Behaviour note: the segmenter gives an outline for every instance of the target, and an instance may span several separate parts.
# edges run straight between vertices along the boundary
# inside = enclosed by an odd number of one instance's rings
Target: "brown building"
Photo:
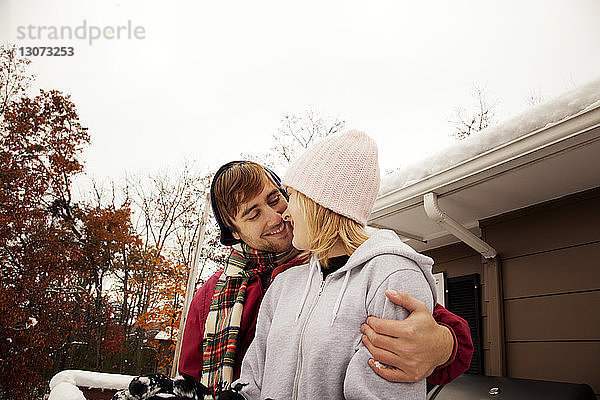
[[[385,177],[368,225],[395,230],[409,245],[435,259],[434,273],[443,273],[446,307],[469,320],[476,349],[469,373],[589,384],[600,399],[600,80],[577,89],[505,123],[469,138],[424,160]]]

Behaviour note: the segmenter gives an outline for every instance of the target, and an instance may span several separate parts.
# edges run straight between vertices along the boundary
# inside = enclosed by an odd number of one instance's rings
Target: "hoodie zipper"
[[[300,377],[302,372],[302,355],[304,334],[309,321],[313,312],[317,305],[326,283],[330,275],[323,280],[322,280],[316,301],[310,310],[307,318],[301,332],[299,354],[299,365],[295,381],[295,392],[294,399],[298,399]]]

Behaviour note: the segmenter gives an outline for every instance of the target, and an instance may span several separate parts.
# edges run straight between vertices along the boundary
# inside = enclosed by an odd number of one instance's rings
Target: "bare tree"
[[[242,153],[243,158],[255,161],[274,169],[285,168],[306,149],[314,143],[326,137],[340,132],[345,127],[345,121],[335,118],[326,116],[312,108],[310,108],[300,115],[291,113],[284,114],[281,120],[281,124],[277,131],[273,136],[273,144],[269,152],[259,153]]]
[[[532,89],[526,99],[526,103],[530,106],[534,106],[542,103],[544,100],[543,96],[540,90]]]
[[[495,112],[497,101],[491,102],[488,100],[487,91],[484,87],[475,84],[473,90],[473,96],[475,103],[473,107],[468,110],[463,107],[458,107],[453,118],[450,122],[454,125],[455,129],[453,136],[459,139],[463,139],[486,128],[492,124],[494,120]]]
[[[109,280],[112,285],[109,296],[111,303],[118,312],[118,324],[124,329],[132,354],[120,358],[121,372],[126,369],[125,358],[133,359],[136,370],[129,372],[140,373],[142,351],[147,335],[163,330],[176,335],[177,321],[182,305],[187,273],[190,269],[200,228],[199,224],[212,176],[197,168],[193,162],[183,162],[180,166],[144,175],[130,175],[119,185],[112,181],[92,179],[90,189],[86,194],[86,204],[93,208],[125,206],[131,209],[132,228],[139,240],[122,244],[122,248],[115,249],[119,254],[114,271]],[[198,254],[199,272],[196,281],[196,286],[221,266],[227,249],[219,243],[219,230],[214,220],[209,220],[203,245]]]
[[[30,60],[18,56],[17,51],[17,47],[13,45],[7,46],[2,44],[0,47],[0,117],[11,99],[15,100],[25,94],[26,89],[29,88],[30,84],[33,79],[33,75],[28,71],[27,67],[30,63]]]
[[[152,314],[155,308],[163,306],[158,299],[163,297],[159,283],[165,268],[159,269],[165,259],[171,260],[173,267],[184,266],[185,272],[190,269],[201,216],[205,197],[210,185],[210,176],[199,171],[192,162],[184,162],[179,168],[161,171],[147,176],[128,175],[123,195],[130,200],[135,218],[134,226],[142,240],[143,253],[147,259],[144,263],[144,267],[135,271],[138,276],[134,277],[127,273],[123,275],[122,287],[129,285],[127,280],[133,279],[136,284],[135,291],[128,300],[123,302],[123,312],[127,312],[131,322],[144,316]],[[182,297],[175,294],[174,298],[160,300],[169,303],[174,310],[181,308]],[[140,343],[143,338],[143,330],[135,329],[138,350],[136,356],[138,366],[141,361]],[[203,252],[208,259],[213,254],[209,249]],[[216,236],[215,232],[209,231],[208,237]],[[185,289],[185,278],[179,283]],[[172,323],[174,324],[175,314]]]

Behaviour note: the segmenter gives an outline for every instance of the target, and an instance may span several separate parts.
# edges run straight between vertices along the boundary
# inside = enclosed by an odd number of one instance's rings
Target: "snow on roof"
[[[50,381],[50,388],[52,392],[61,384],[65,383],[71,385],[82,387],[104,389],[126,389],[134,376],[117,374],[104,373],[78,370],[65,370],[56,374]]]
[[[554,99],[538,105],[521,114],[498,125],[486,129],[463,140],[459,141],[437,151],[433,154],[402,167],[397,171],[382,178],[379,196],[395,190],[401,189],[427,177],[444,170],[499,146],[526,135],[537,130],[551,126],[565,119],[600,106],[600,78],[587,84],[574,89]]]

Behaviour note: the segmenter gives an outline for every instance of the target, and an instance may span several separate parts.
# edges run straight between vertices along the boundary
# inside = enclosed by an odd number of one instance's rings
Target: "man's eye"
[[[249,220],[255,220],[258,216],[259,214],[258,210],[257,212],[252,215],[252,216],[247,219]]]
[[[272,206],[277,204],[278,203],[280,199],[280,195],[276,195],[276,197],[268,204]]]

